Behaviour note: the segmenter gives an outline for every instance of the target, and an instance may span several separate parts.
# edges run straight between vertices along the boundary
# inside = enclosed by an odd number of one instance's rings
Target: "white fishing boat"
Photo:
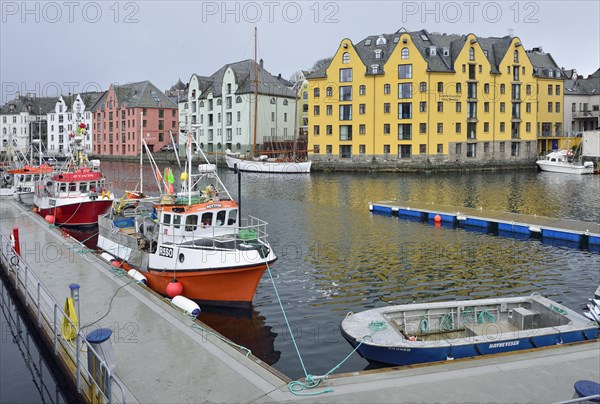
[[[370,361],[398,365],[406,365],[480,356],[491,354],[544,347],[560,344],[598,339],[598,324],[560,304],[536,294],[530,296],[403,305],[377,308],[354,314],[350,312],[341,324],[342,334],[361,356]]]
[[[583,162],[580,158],[574,161],[574,155],[572,149],[565,149],[567,150],[554,151],[549,153],[542,159],[537,160],[536,163],[540,170],[543,171],[568,174],[575,174],[579,175],[584,174],[593,174],[594,168],[594,163],[590,161]]]

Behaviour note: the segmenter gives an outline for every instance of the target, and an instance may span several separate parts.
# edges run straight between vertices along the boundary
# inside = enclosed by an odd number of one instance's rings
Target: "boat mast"
[[[192,133],[188,132],[187,147],[186,153],[188,165],[188,170],[187,168],[188,173],[187,177],[188,183],[187,187],[188,189],[188,206],[191,206],[191,176],[192,170],[191,166],[192,160],[192,154],[191,150],[192,146],[191,134]]]
[[[140,197],[143,193],[143,112],[144,111],[140,112],[140,123],[139,121],[140,127],[140,161],[139,165],[140,185]],[[159,189],[160,191],[160,186]]]
[[[258,101],[258,76],[257,53],[257,27],[255,27],[254,55],[255,76],[254,83],[254,118],[253,141],[253,158],[256,154],[257,130]]]
[[[292,159],[296,159],[297,143],[297,132],[298,106],[298,102],[299,96],[298,98],[299,90],[299,84],[297,81],[296,85],[295,104],[294,124],[293,137],[293,142]]]

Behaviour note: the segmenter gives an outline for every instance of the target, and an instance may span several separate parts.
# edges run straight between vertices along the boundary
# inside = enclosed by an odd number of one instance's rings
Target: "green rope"
[[[481,311],[478,317],[478,322],[479,324],[484,323],[492,323],[496,322],[496,318],[486,310],[485,309]]]
[[[552,304],[550,306],[551,310],[559,314],[563,315],[567,315],[568,313],[567,311]]]
[[[425,317],[424,315],[419,324],[419,329],[422,334],[428,333],[430,328],[429,327],[429,321],[426,316]]]
[[[472,323],[476,322],[476,316],[474,308],[471,307],[466,309],[462,311],[461,318],[462,316],[463,323]]]
[[[115,277],[119,278],[127,274],[123,269],[119,267],[115,267],[111,265],[109,268],[109,270]]]
[[[440,318],[440,322],[439,326],[441,331],[450,331],[454,329],[453,325],[453,321],[452,314],[450,313],[446,313]]]
[[[384,330],[388,327],[387,326],[386,322],[382,321],[371,321],[369,324],[369,329],[375,332],[377,331]]]

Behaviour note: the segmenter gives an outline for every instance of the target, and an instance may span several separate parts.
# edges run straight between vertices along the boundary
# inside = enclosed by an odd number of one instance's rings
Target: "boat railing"
[[[104,357],[100,355],[87,340],[77,321],[73,321],[31,268],[24,258],[17,255],[8,238],[0,232],[0,241],[1,245],[0,260],[8,278],[14,280],[13,285],[20,296],[23,304],[35,315],[37,328],[52,342],[54,355],[62,358],[74,374],[77,392],[86,396],[91,401],[114,403],[126,403],[126,390],[123,384],[111,370]],[[87,349],[87,359],[82,357],[82,353]]]

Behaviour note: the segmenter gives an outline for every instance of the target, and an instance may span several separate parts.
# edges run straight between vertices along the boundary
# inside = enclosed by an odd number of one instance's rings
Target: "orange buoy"
[[[183,290],[183,286],[180,282],[175,279],[173,279],[167,286],[166,290],[169,297],[172,298],[176,296],[181,295]]]
[[[46,215],[44,219],[49,223],[54,224],[55,220],[55,219],[54,215]]]
[[[38,208],[36,207],[35,207],[32,209],[33,213],[37,213],[38,212]]]
[[[436,223],[440,223],[442,219],[440,215],[438,214],[437,213],[434,217],[434,222]]]
[[[115,267],[119,267],[121,265],[121,261],[115,259],[111,261],[111,265]]]

